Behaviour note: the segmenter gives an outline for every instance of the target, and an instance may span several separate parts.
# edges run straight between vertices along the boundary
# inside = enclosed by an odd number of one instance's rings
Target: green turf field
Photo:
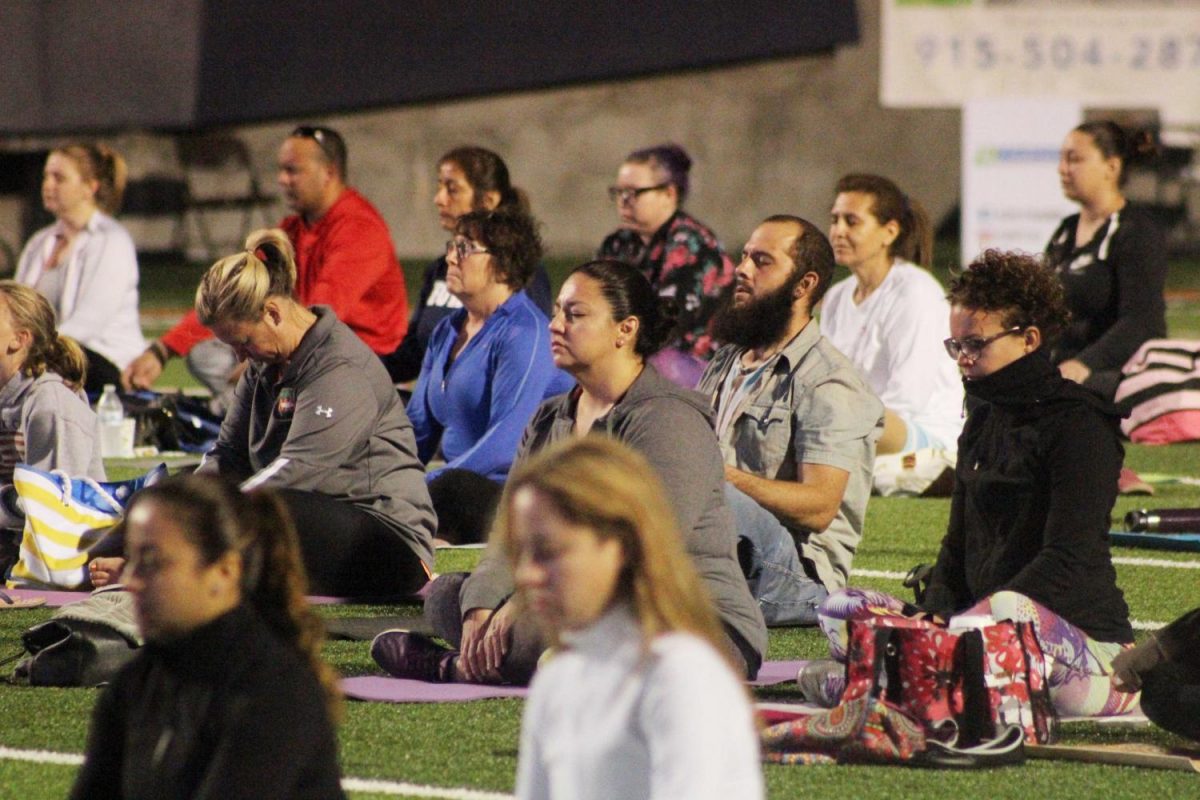
[[[459,792],[406,794],[395,786],[376,792],[354,792],[353,797],[481,797],[469,791],[510,792],[513,786],[521,700],[492,700],[466,704],[408,705],[349,703],[341,735],[343,772],[348,777],[444,787]],[[1188,774],[1037,761],[1018,768],[962,773],[871,767],[765,767],[770,797],[906,798],[1045,797],[1063,798],[1200,797],[1200,777]],[[62,798],[69,787],[76,767],[5,758],[4,748],[78,754],[83,750],[94,690],[0,686],[0,798]],[[854,565],[857,570],[902,572],[918,562],[933,560],[944,528],[949,501],[874,498],[869,506],[863,543]],[[1118,578],[1137,622],[1166,622],[1198,604],[1196,569],[1120,563],[1122,559],[1145,558],[1174,563],[1200,563],[1200,556],[1116,548]],[[1200,444],[1162,448],[1128,447],[1126,463],[1140,472],[1199,476]],[[1064,742],[1134,741],[1161,744],[1180,743],[1169,735],[1150,728],[1126,729],[1086,724],[1063,727]],[[825,654],[825,641],[816,631],[792,629],[771,632],[770,659],[821,657]],[[1113,512],[1116,520],[1135,507],[1200,506],[1200,486],[1161,485],[1155,498],[1121,498]],[[20,631],[50,616],[47,610],[0,611],[0,659],[20,652]],[[379,674],[369,657],[367,643],[331,642],[324,651],[342,675]],[[148,280],[147,300],[177,309],[186,303],[186,274],[199,274],[181,268]],[[1173,302],[1170,322],[1173,335],[1200,336],[1199,302]],[[416,607],[344,606],[320,609],[323,614],[356,616],[412,613]],[[441,551],[436,568],[441,571],[470,568],[478,555],[467,551]],[[1200,284],[1200,263],[1173,269],[1172,289],[1192,289]],[[901,594],[898,580],[859,577],[853,582]],[[410,296],[415,297],[421,259],[408,259]],[[576,259],[562,259],[549,263],[555,285]],[[789,700],[788,689],[759,692],[764,699]]]

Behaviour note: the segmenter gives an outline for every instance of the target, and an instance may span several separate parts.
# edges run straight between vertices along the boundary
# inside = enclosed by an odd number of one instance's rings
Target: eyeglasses
[[[644,194],[650,192],[664,190],[670,186],[670,183],[664,183],[655,186],[636,188],[630,188],[614,186],[609,187],[607,191],[611,201],[623,204],[629,204],[639,198]]]
[[[943,341],[947,354],[954,360],[964,357],[969,361],[973,362],[980,358],[984,349],[996,340],[1009,335],[1023,332],[1026,328],[1015,326],[988,337],[966,337],[962,339],[948,338]]]
[[[480,246],[474,242],[466,239],[451,239],[446,242],[445,253],[448,257],[452,250],[456,255],[456,259],[460,263],[471,255],[481,253],[490,253],[488,249]]]

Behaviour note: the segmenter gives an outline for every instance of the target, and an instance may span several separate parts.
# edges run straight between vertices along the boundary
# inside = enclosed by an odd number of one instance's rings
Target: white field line
[[[347,791],[430,798],[439,798],[445,800],[512,800],[513,795],[462,788],[447,788],[401,782],[348,777],[342,780],[342,787]],[[0,760],[6,760],[74,766],[83,764],[83,755],[40,750],[22,750],[0,746]]]

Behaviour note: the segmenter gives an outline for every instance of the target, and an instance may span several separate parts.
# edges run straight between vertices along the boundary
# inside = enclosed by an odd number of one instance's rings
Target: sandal
[[[0,609],[32,608],[44,605],[46,602],[46,597],[20,597],[14,596],[5,591],[0,590]]]

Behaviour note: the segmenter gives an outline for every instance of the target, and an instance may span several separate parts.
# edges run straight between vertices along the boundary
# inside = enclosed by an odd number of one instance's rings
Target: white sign
[[[1062,140],[1083,119],[1080,104],[1058,99],[987,98],[969,101],[963,108],[962,175],[962,264],[966,264],[984,249],[993,248],[1041,253],[1061,219],[1077,210],[1076,206],[1064,198],[1056,172]]]
[[[883,0],[881,78],[881,104],[892,107],[960,106],[973,97],[1067,96],[1086,106],[1112,108],[1158,108],[1166,124],[1200,124],[1200,0]]]

